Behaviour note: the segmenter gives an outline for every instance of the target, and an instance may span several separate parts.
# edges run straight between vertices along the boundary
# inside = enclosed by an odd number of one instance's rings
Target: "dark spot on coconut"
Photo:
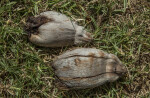
[[[94,53],[90,52],[88,55],[92,57],[96,56],[95,55]]]
[[[40,16],[36,17],[32,16],[28,18],[26,22],[25,30],[28,34],[30,38],[31,34],[38,34],[39,32],[38,33],[38,28],[42,25],[48,22],[53,21],[53,20],[48,18],[45,16]]]
[[[63,31],[65,30],[62,28],[58,28]]]
[[[75,65],[78,66],[78,64],[82,63],[80,62],[82,61],[78,58],[76,58],[75,61]]]
[[[63,66],[65,67],[61,68],[62,71],[66,71],[70,70],[70,67],[68,66]]]
[[[104,52],[99,52],[99,54],[102,58],[103,57],[105,56]]]
[[[89,60],[91,64],[93,63],[94,59],[93,57],[89,57]]]

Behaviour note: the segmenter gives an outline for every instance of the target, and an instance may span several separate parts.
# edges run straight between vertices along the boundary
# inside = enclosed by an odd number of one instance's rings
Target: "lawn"
[[[106,98],[127,97],[134,98],[150,98],[150,0],[1,0],[0,3],[0,97],[24,97],[61,98],[95,98],[99,97]],[[76,47],[95,47],[104,51],[110,53],[117,55],[124,64],[128,72],[121,78],[115,82],[111,83],[107,83],[103,85],[96,88],[81,90],[77,90],[63,91],[58,89],[54,84],[55,79],[53,71],[51,67],[51,63],[54,58],[55,57],[65,51]],[[71,18],[79,24],[83,26],[87,29],[93,34],[94,40],[92,43],[78,46],[74,46],[58,48],[47,48],[39,47],[29,42],[27,33],[24,30],[24,26],[28,17],[39,14],[39,13],[48,10],[54,10],[63,13]]]

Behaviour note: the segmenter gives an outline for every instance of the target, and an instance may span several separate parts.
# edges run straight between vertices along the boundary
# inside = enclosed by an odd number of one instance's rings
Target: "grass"
[[[99,97],[106,98],[125,97],[150,98],[150,0],[1,0],[0,3],[0,97],[46,97],[54,98],[52,97],[61,98],[65,97],[67,98],[71,97],[76,98],[94,98]],[[108,83],[104,85],[92,89],[80,90],[62,91],[58,89],[54,86],[54,74],[51,67],[50,63],[54,57],[69,49],[77,46],[59,48],[57,49],[37,47],[28,41],[27,36],[23,29],[24,24],[26,19],[30,16],[40,14],[38,13],[48,10],[54,10],[65,14],[75,20],[81,25],[85,26],[94,36],[94,43],[89,44],[77,47],[95,47],[103,50],[107,52],[112,53],[118,56],[125,65],[128,71],[128,73],[117,81],[113,83]]]

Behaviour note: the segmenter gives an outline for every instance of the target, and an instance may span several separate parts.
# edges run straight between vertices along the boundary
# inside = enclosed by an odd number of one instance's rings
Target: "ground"
[[[54,98],[52,97],[60,98],[64,97],[83,98],[87,97],[90,98],[103,97],[110,98],[121,97],[125,97],[150,98],[150,0],[1,0],[0,3],[0,97],[31,97]],[[124,64],[127,69],[127,73],[121,78],[117,81],[112,83],[107,83],[103,85],[96,88],[81,90],[77,90],[63,91],[56,88],[54,84],[54,80],[55,80],[53,71],[51,67],[51,63],[54,57],[69,49],[73,48],[75,47],[94,47],[105,51],[106,52],[116,54]],[[36,15],[42,12],[49,10],[54,10],[65,14],[69,17],[76,21],[87,29],[93,34],[94,40],[92,43],[78,46],[64,47],[55,49],[51,48],[45,48],[39,47],[29,42],[27,33],[24,31],[24,27],[26,19],[30,16]]]

